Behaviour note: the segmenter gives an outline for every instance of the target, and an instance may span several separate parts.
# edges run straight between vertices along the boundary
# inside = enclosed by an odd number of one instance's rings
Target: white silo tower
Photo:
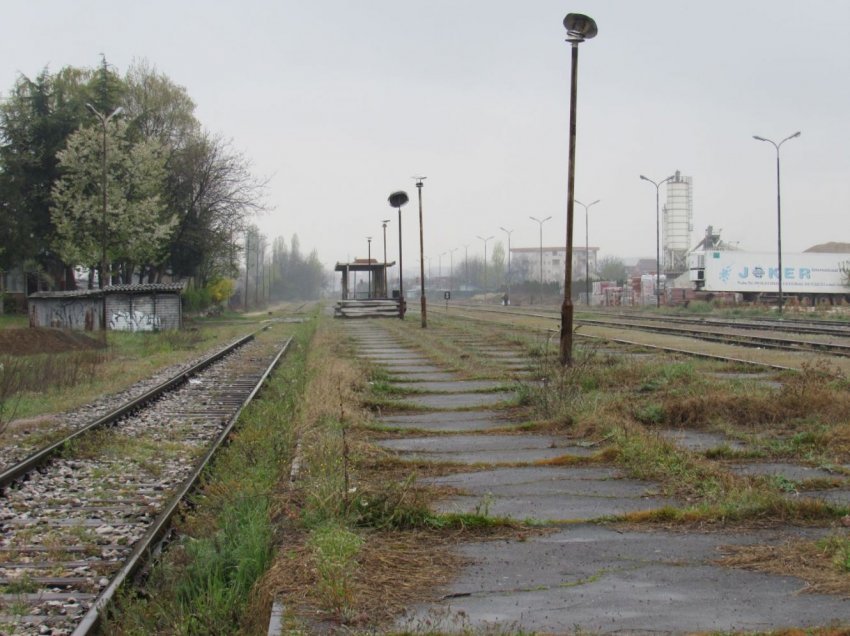
[[[662,227],[663,235],[662,261],[663,269],[667,272],[684,272],[687,268],[687,257],[690,247],[690,237],[693,227],[692,177],[683,176],[677,170],[673,178],[665,184],[667,197],[663,212],[663,223]]]

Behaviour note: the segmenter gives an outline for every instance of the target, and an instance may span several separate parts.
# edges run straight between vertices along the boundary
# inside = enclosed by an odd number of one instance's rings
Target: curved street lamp
[[[588,214],[588,209],[594,205],[600,202],[600,200],[596,200],[589,204],[584,204],[577,200],[574,201],[576,203],[584,207],[586,215],[585,214],[586,228],[586,249],[585,253],[586,269],[586,302],[587,306],[590,306],[590,293],[589,270],[589,243]]]
[[[427,328],[426,307],[425,282],[424,269],[424,251],[423,220],[422,197],[423,180],[428,178],[423,176],[412,177],[416,180],[416,185],[418,192],[419,211],[420,257],[420,292],[421,314],[421,328]]]
[[[543,219],[539,219],[533,216],[528,217],[539,224],[539,265],[540,299],[541,305],[543,301],[543,253],[542,230],[543,223],[551,219],[553,217],[548,216]]]
[[[776,151],[777,200],[777,245],[778,267],[778,291],[779,297],[778,302],[780,315],[783,309],[782,272],[781,226],[781,206],[780,183],[780,156],[779,151],[782,144],[789,140],[800,136],[802,132],[798,131],[797,132],[785,138],[777,144],[772,140],[758,136],[753,136],[754,139],[767,142],[773,145]]]
[[[486,238],[479,236],[476,237],[484,242],[484,268],[483,285],[486,298],[487,278],[487,242],[495,237],[492,235]]]
[[[510,294],[511,272],[511,235],[514,230],[509,230],[501,226],[500,225],[500,229],[507,234],[508,238],[508,263],[507,286],[507,300],[505,304],[508,305],[510,301]]]
[[[640,179],[647,181],[655,186],[656,192],[656,279],[655,283],[656,303],[657,308],[660,307],[660,220],[659,197],[659,189],[662,184],[675,178],[674,174],[658,182],[652,180],[641,174]]]
[[[385,219],[381,221],[382,225],[383,233],[383,257],[384,270],[383,275],[384,293],[385,297],[388,297],[387,267],[386,237],[386,229],[391,220],[389,219]]]
[[[405,308],[405,299],[403,289],[403,270],[402,247],[402,234],[401,211],[401,207],[408,203],[409,198],[406,192],[402,191],[398,191],[389,195],[388,200],[391,207],[397,208],[398,212],[399,240],[399,318],[404,320]]]
[[[572,357],[573,306],[571,296],[572,262],[573,220],[574,207],[577,92],[578,47],[580,43],[597,35],[598,29],[594,20],[588,16],[576,13],[569,13],[562,21],[567,32],[567,40],[571,45],[571,80],[570,103],[568,182],[566,245],[564,300],[562,304],[559,359],[563,366],[572,366]]]
[[[101,240],[101,268],[99,284],[101,290],[105,285],[105,281],[107,274],[106,268],[107,264],[106,254],[107,232],[107,204],[108,200],[107,196],[107,126],[111,119],[123,111],[123,107],[118,107],[108,116],[101,113],[90,103],[86,103],[86,107],[90,109],[100,122],[102,127],[102,217]],[[104,304],[104,323],[103,328],[106,329],[105,312],[105,302]]]
[[[371,300],[372,298],[372,278],[371,255],[371,248],[372,236],[366,237],[367,241],[368,248],[367,255],[367,260],[369,269],[368,272],[368,299]]]

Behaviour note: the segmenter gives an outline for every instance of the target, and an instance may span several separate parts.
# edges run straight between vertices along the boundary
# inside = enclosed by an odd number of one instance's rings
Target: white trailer
[[[708,292],[732,292],[742,294],[745,300],[755,300],[761,295],[778,295],[779,277],[777,253],[760,253],[731,250],[710,250],[691,254],[690,265],[690,278],[696,289]],[[825,300],[850,299],[850,253],[837,253],[806,252],[802,253],[782,253],[782,295],[808,298],[814,302]]]

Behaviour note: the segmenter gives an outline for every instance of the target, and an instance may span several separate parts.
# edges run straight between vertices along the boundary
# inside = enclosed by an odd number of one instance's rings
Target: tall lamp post
[[[782,144],[789,140],[800,136],[802,132],[798,131],[797,132],[785,138],[777,144],[772,140],[758,136],[753,136],[754,139],[767,142],[774,146],[776,153],[776,171],[777,193],[777,245],[778,267],[778,291],[779,297],[778,302],[780,315],[783,310],[782,271],[781,227],[781,205],[780,182],[780,155],[779,151]]]
[[[469,244],[464,244],[465,254],[464,269],[465,267],[465,282],[468,291],[470,282],[469,278],[468,255],[468,250]]]
[[[560,349],[560,361],[563,366],[572,365],[573,306],[571,297],[573,222],[574,206],[577,93],[578,47],[580,43],[597,35],[598,30],[594,19],[582,14],[570,13],[562,20],[567,32],[567,40],[571,45],[571,73],[568,182],[566,244],[564,297],[561,313]]]
[[[510,294],[511,272],[511,235],[514,230],[509,230],[501,226],[500,225],[500,229],[507,234],[508,240],[508,263],[507,286],[507,293],[506,291],[507,298],[506,305],[510,304]]]
[[[585,254],[586,268],[586,304],[590,306],[590,292],[589,269],[589,226],[588,219],[589,221],[588,209],[594,205],[600,202],[600,200],[596,200],[589,204],[584,204],[577,200],[574,202],[584,207],[585,211],[586,231],[586,249]]]
[[[487,283],[487,242],[494,238],[492,235],[486,238],[479,236],[476,237],[484,242],[484,261],[483,284],[484,290],[486,295]]]
[[[102,128],[102,215],[101,242],[101,268],[99,284],[100,288],[104,288],[107,274],[106,270],[107,264],[106,254],[107,234],[107,207],[108,203],[107,186],[107,181],[108,177],[107,170],[107,126],[110,120],[123,111],[123,107],[117,107],[112,113],[107,116],[101,113],[91,104],[87,103],[86,105],[100,121]],[[103,328],[106,329],[105,314],[105,302],[104,304],[104,323]]]
[[[539,224],[539,271],[540,293],[540,299],[541,305],[543,298],[543,256],[542,227],[544,223],[552,218],[551,215],[542,219],[539,219],[533,216],[528,217]]]
[[[657,308],[660,307],[660,292],[661,287],[660,276],[660,219],[659,192],[660,186],[664,183],[674,179],[675,175],[672,175],[658,182],[652,180],[641,174],[640,179],[644,180],[655,186],[656,192],[656,279],[655,283],[656,301]]]
[[[403,289],[403,270],[402,247],[402,236],[401,207],[408,203],[409,198],[406,192],[402,191],[398,191],[391,194],[388,198],[389,203],[391,207],[397,208],[398,212],[399,240],[399,318],[403,320],[405,312],[405,299]]]
[[[389,294],[387,276],[387,263],[386,240],[386,229],[391,220],[389,219],[381,220],[383,232],[383,260],[384,268],[383,275],[384,291],[385,297],[389,297],[388,294]]]
[[[420,244],[420,292],[421,314],[421,328],[427,328],[426,307],[425,282],[424,269],[424,252],[423,221],[422,196],[423,180],[428,177],[418,176],[413,178],[415,179],[418,192],[419,214]]]
[[[450,262],[449,290],[450,293],[452,290],[454,280],[453,267],[453,253],[459,248],[453,248],[449,250]]]
[[[367,260],[369,269],[368,284],[368,299],[371,300],[372,298],[372,279],[371,256],[371,245],[372,237],[368,235],[367,240]]]

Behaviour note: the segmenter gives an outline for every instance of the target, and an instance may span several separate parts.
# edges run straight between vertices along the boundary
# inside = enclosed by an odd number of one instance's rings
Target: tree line
[[[96,69],[65,67],[54,73],[45,69],[32,79],[21,75],[0,104],[0,271],[22,266],[38,274],[43,286],[56,289],[76,289],[78,272],[89,272],[87,285],[97,284],[92,273],[97,272],[100,284],[161,282],[166,275],[204,288],[223,278],[238,280],[251,267],[263,240],[251,219],[264,208],[264,182],[252,175],[248,160],[222,137],[205,130],[194,114],[195,105],[186,91],[145,61],[133,63],[122,77],[104,58]],[[296,238],[284,262],[302,265]]]

